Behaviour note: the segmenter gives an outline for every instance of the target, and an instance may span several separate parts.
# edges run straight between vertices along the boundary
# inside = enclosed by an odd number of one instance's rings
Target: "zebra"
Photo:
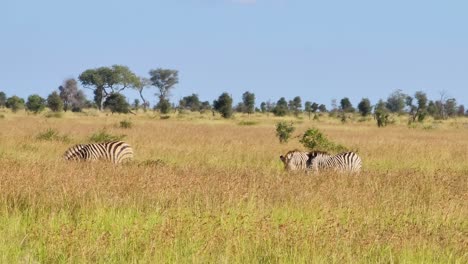
[[[362,160],[356,153],[352,152],[347,152],[338,154],[334,156],[322,151],[304,152],[296,150],[288,152],[285,156],[280,156],[280,158],[283,162],[287,170],[302,170],[318,172],[318,171],[331,169],[336,171],[345,172],[352,172],[359,173],[361,169],[362,165]]]
[[[65,152],[64,157],[67,160],[106,160],[110,161],[115,164],[121,163],[127,160],[133,159],[133,151],[130,145],[122,141],[113,141],[109,142],[98,143],[84,144],[79,144],[74,146],[70,148]]]

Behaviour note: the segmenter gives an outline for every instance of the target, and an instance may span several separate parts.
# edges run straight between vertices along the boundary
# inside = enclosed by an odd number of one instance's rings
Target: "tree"
[[[389,120],[389,111],[386,106],[387,104],[382,101],[384,100],[379,100],[379,101],[375,107],[374,112],[375,120],[376,118],[378,127],[384,127],[388,124]]]
[[[372,110],[371,104],[369,99],[364,97],[358,105],[359,113],[360,111],[361,115],[365,117],[366,116],[370,114]]]
[[[66,111],[74,109],[81,109],[83,106],[86,99],[84,95],[83,91],[78,89],[78,85],[75,79],[71,78],[72,79],[66,79],[63,84],[58,88],[60,93],[59,95],[61,99],[63,102],[63,109]]]
[[[170,92],[178,82],[178,71],[174,70],[158,68],[159,69],[154,69],[149,71],[150,78],[151,84],[159,90],[156,94],[159,98],[159,102],[156,106],[156,109],[159,109],[163,113],[168,113],[170,108],[169,98]]]
[[[249,115],[253,113],[254,113],[255,103],[255,94],[247,91],[242,95],[242,97],[244,108],[244,112],[248,114]]]
[[[462,116],[465,115],[465,109],[464,105],[459,105],[457,110],[457,114],[458,116]]]
[[[151,81],[147,78],[140,77],[139,80],[140,80],[139,83],[133,88],[136,89],[139,93],[140,97],[143,103],[142,105],[143,107],[144,112],[146,112],[148,107],[149,107],[149,102],[144,98],[143,94],[143,90],[146,86],[147,87],[151,86]]]
[[[4,108],[6,106],[6,102],[7,98],[5,93],[4,92],[0,92],[0,108]]]
[[[451,98],[446,100],[445,109],[445,113],[446,111],[447,116],[452,117],[456,116],[457,114],[457,105],[456,100],[455,98]]]
[[[112,93],[106,100],[104,104],[104,107],[109,109],[112,113],[129,113],[130,111],[130,106],[127,101],[124,95],[123,95],[119,93]]]
[[[402,92],[402,90],[397,89],[399,90],[396,90],[387,98],[386,107],[389,111],[395,113],[402,113],[405,106],[405,101],[407,97],[407,95]]]
[[[6,102],[6,107],[10,109],[15,113],[19,110],[22,109],[24,109],[25,102],[24,99],[21,98],[17,96],[13,96],[9,98],[8,98]]]
[[[135,111],[138,111],[140,107],[140,100],[138,99],[134,99],[133,108]]]
[[[350,101],[349,98],[345,97],[346,98],[341,99],[340,104],[341,110],[344,112],[350,113],[355,112],[355,110]]]
[[[260,109],[262,113],[265,113],[267,110],[266,106],[267,106],[266,102],[262,102],[260,105]]]
[[[306,101],[305,104],[304,111],[308,113],[308,117],[310,121],[310,118],[312,110],[312,103],[310,101]]]
[[[301,113],[302,105],[302,101],[300,97],[301,96],[295,96],[291,102],[290,100],[289,107],[290,111],[292,111],[296,117]]]
[[[233,111],[232,106],[232,101],[233,103],[232,97],[227,93],[225,92],[220,95],[218,99],[213,102],[213,108],[222,115],[222,117],[226,118],[230,118],[232,115]]]
[[[283,97],[281,97],[276,104],[272,111],[275,116],[284,116],[288,114],[288,104],[285,98]]]
[[[127,88],[134,88],[140,86],[140,80],[127,66],[119,65],[114,65],[111,67],[102,67],[94,69],[89,69],[83,72],[79,77],[80,82],[87,88],[92,89],[94,92],[96,104],[98,105],[100,111],[102,111],[104,107],[104,103],[110,95],[120,92]]]
[[[438,117],[439,112],[440,112],[435,102],[434,104],[434,101],[430,100],[428,104],[428,106],[427,110],[428,114],[434,117],[434,118]]]
[[[203,112],[207,111],[211,110],[211,106],[209,102],[210,101],[205,101],[201,103],[200,110],[199,108],[200,113],[205,113]]]
[[[187,109],[191,111],[199,111],[201,107],[201,103],[197,94],[192,94],[192,95],[184,97],[179,101],[179,107],[183,109]]]
[[[323,113],[327,112],[326,106],[324,104],[320,104],[318,108],[321,113]]]
[[[54,112],[59,112],[63,110],[64,106],[64,102],[56,91],[54,91],[48,96],[47,101],[47,107],[51,109]]]
[[[38,113],[42,111],[46,106],[46,100],[38,95],[36,94],[29,96],[27,102],[26,101],[26,106],[27,110],[31,111],[37,114]]]
[[[419,91],[415,93],[415,97],[414,97],[417,101],[417,106],[412,103],[413,102],[413,98],[409,96],[407,96],[406,101],[406,103],[410,108],[411,121],[415,123],[416,119],[420,122],[422,122],[425,118],[427,114],[427,96],[424,92],[420,91]]]

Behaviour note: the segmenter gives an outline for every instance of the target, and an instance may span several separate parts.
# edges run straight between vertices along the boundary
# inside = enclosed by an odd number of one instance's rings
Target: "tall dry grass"
[[[354,123],[342,125],[334,120],[324,118],[319,122],[299,120],[297,135],[313,124],[325,132],[332,140],[358,150],[364,161],[364,172],[358,176],[328,174],[308,175],[301,173],[290,174],[283,171],[279,156],[288,150],[301,147],[295,139],[287,145],[280,145],[275,137],[274,117],[251,117],[253,125],[240,125],[239,120],[210,120],[210,116],[188,116],[163,120],[142,114],[132,118],[132,129],[123,129],[118,126],[123,116],[84,116],[67,114],[64,118],[54,119],[16,114],[0,119],[0,262],[84,262],[203,263],[210,262],[233,263],[322,263],[365,262],[404,263],[413,262],[466,263],[468,244],[468,150],[467,129],[461,119],[459,127],[447,123],[433,129],[410,128],[400,125],[379,129],[372,123]],[[134,147],[136,161],[119,167],[104,163],[69,163],[59,158],[70,145],[88,140],[90,135],[103,129],[112,134],[126,134],[125,140]],[[39,140],[36,135],[50,128],[69,140]]]

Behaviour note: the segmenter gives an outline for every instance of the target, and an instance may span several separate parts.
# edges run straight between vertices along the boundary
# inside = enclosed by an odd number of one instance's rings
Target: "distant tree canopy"
[[[405,108],[405,101],[407,97],[406,93],[405,95],[401,90],[397,90],[388,96],[386,103],[386,109],[391,112],[394,113],[402,113],[404,108]]]
[[[320,104],[318,108],[320,112],[324,113],[327,112],[327,109],[325,105],[324,104]]]
[[[157,68],[159,69],[150,70],[149,73],[150,77],[151,85],[155,86],[159,91],[155,94],[158,96],[159,100],[158,104],[156,105],[156,109],[158,109],[165,114],[169,112],[171,106],[169,100],[170,92],[179,81],[178,76],[178,71],[176,70]]]
[[[84,107],[86,102],[86,98],[84,92],[78,88],[78,84],[75,79],[66,79],[63,84],[58,88],[60,97],[63,102],[63,110],[67,111],[71,110],[75,112],[79,112]]]
[[[107,97],[107,98],[104,104],[105,108],[107,108],[113,113],[129,113],[130,111],[130,106],[125,97],[125,96],[119,93],[114,93]]]
[[[191,94],[193,95],[183,97],[179,102],[179,107],[182,109],[184,109],[192,111],[200,111],[202,106],[202,104],[197,94]]]
[[[301,112],[302,106],[302,101],[300,96],[297,96],[292,99],[294,100],[289,101],[289,102],[288,106],[290,111],[297,117]]]
[[[375,107],[374,110],[375,119],[376,119],[378,127],[385,127],[389,122],[389,111],[386,106],[386,104],[383,100],[379,100],[379,101]]]
[[[0,92],[0,108],[4,108],[6,106],[6,102],[7,98],[5,93],[4,92]]]
[[[143,91],[145,87],[149,87],[152,84],[150,79],[141,77],[138,79],[140,80],[138,84],[136,86],[132,87],[137,90],[143,103],[142,105],[143,107],[143,111],[144,109],[145,113],[149,106],[149,102],[147,101],[143,95]]]
[[[104,107],[104,103],[111,94],[118,93],[127,88],[132,88],[140,86],[140,80],[127,66],[119,65],[114,65],[111,67],[102,67],[94,69],[89,69],[83,72],[79,77],[79,79],[82,85],[93,90],[98,108],[102,111]]]
[[[56,91],[54,91],[48,96],[47,101],[47,107],[51,109],[54,112],[59,112],[63,110],[64,108],[64,102]]]
[[[361,115],[365,117],[366,116],[367,116],[371,113],[372,109],[372,107],[369,99],[364,97],[358,105],[358,109]]]
[[[38,113],[45,109],[46,105],[46,100],[38,95],[36,94],[29,96],[27,102],[26,101],[26,106],[27,110],[36,113]]]
[[[24,109],[25,105],[25,100],[17,96],[11,96],[13,97],[9,97],[6,101],[6,107],[12,110],[14,113],[21,109]]]
[[[341,109],[343,112],[350,113],[355,112],[355,110],[350,101],[349,98],[345,97],[346,98],[341,99],[340,104]]]
[[[413,99],[411,96],[407,96],[406,99],[406,103],[410,110],[411,121],[413,122],[417,120],[416,119],[420,122],[422,122],[425,118],[428,112],[427,111],[427,101],[428,101],[427,97],[425,93],[421,91],[419,91],[415,93],[415,97],[417,101],[417,105],[413,105]]]
[[[224,93],[220,95],[218,99],[213,102],[213,107],[216,111],[220,113],[222,117],[226,118],[230,118],[231,117],[233,112],[232,105],[233,101],[231,96],[228,93],[224,92]]]
[[[281,97],[276,104],[272,111],[275,116],[283,116],[287,115],[289,110],[288,108],[288,104],[285,98],[283,97]]]
[[[255,103],[255,94],[254,94],[247,91],[242,95],[243,105],[243,112],[246,113],[250,114],[254,113]]]

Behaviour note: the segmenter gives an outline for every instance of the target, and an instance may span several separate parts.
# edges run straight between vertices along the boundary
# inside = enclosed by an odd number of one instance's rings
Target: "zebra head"
[[[283,156],[282,154],[279,159],[283,162],[285,169],[289,171],[296,170],[306,169],[307,167],[307,163],[309,159],[308,153],[306,152],[302,152],[298,150],[294,150],[289,152]]]

